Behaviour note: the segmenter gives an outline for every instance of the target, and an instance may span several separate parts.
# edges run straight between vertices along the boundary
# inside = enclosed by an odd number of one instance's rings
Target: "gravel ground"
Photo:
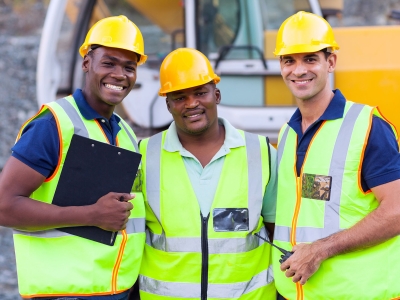
[[[9,228],[0,227],[0,250],[1,248],[0,257],[0,300],[14,300],[21,299],[18,293],[16,272],[15,267],[15,259],[13,243],[12,238],[12,232]]]
[[[10,149],[14,142],[18,130],[24,121],[37,111],[35,81],[36,71],[36,64],[41,31],[48,1],[44,0],[26,0],[22,1],[10,0],[0,0],[0,73],[2,77],[0,81],[0,171],[10,154]],[[364,25],[368,23],[372,25],[395,24],[400,22],[386,19],[392,9],[400,9],[400,0],[344,0],[345,6],[345,12],[342,18],[330,20],[334,26],[345,26]],[[12,230],[0,227],[0,300],[14,300],[21,299],[18,293],[12,237]]]
[[[46,1],[32,0],[20,1],[0,0],[0,72],[1,76],[0,85],[0,171],[10,154],[10,149],[14,142],[19,129],[23,122],[37,111],[35,81],[36,71],[36,63],[40,38],[40,34],[46,10]],[[14,250],[11,230],[0,226],[0,300],[14,300],[21,299],[18,292]]]

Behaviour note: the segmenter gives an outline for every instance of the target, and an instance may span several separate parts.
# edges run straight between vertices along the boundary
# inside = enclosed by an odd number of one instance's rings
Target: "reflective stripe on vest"
[[[64,110],[70,119],[73,124],[74,128],[74,133],[77,135],[83,136],[84,137],[89,138],[89,134],[81,118],[78,114],[76,110],[68,100],[64,98],[60,99],[56,102],[56,103],[60,105]]]
[[[283,146],[278,148],[278,158],[277,163],[278,169],[279,167],[283,152],[289,130],[290,127],[287,124],[286,127],[281,139],[280,142]]]
[[[165,234],[159,235],[153,233],[148,230],[146,232],[146,243],[156,249],[167,252],[197,252],[201,253],[201,242],[200,238],[174,238],[170,237],[166,238]],[[254,235],[249,235],[245,238],[219,239],[208,239],[208,248],[209,254],[228,253],[238,253],[251,251],[265,242],[263,240]],[[258,234],[267,239],[267,233],[264,227],[262,228]]]
[[[266,282],[270,284],[273,280],[272,271],[272,265],[268,269],[263,271],[256,275],[248,282],[244,282],[229,284],[217,284],[209,283],[208,287],[207,298],[213,298],[230,299],[237,298],[252,291],[264,286]],[[168,282],[164,282],[143,276],[140,276],[139,284],[142,290],[152,294],[156,294],[168,297],[180,298],[198,298],[201,288],[199,284],[189,283]]]
[[[71,234],[58,230],[54,229],[40,231],[30,232],[18,230],[13,229],[13,234],[18,234],[27,236],[43,238],[54,238],[66,236],[70,236]],[[141,233],[145,232],[145,219],[143,218],[130,218],[132,219],[128,219],[128,221],[126,225],[126,229],[125,229],[127,234]],[[122,232],[118,232],[119,235]]]
[[[324,228],[302,227],[296,227],[296,241],[301,242],[311,242],[328,236],[339,231],[340,231],[339,221],[340,217],[339,211],[342,185],[347,154],[353,129],[359,115],[364,106],[361,104],[353,104],[345,116],[340,129],[333,151],[329,173],[335,177],[335,183],[332,187],[330,201],[325,203]],[[282,241],[290,241],[291,227],[283,226],[276,225],[274,235],[275,239]],[[282,152],[285,146],[289,126],[287,126],[282,138],[278,153],[280,153],[280,158],[278,157],[278,163],[280,163],[280,159],[282,157]],[[327,226],[327,221],[330,224]]]
[[[121,120],[119,124],[121,124],[128,136],[132,144],[134,145],[136,153],[137,152],[139,152],[138,145],[136,141],[132,135],[131,134],[127,127],[124,123],[124,122],[121,117]]]

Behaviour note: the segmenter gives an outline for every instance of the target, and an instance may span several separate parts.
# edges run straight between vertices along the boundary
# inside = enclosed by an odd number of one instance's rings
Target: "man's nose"
[[[127,77],[122,67],[117,67],[119,66],[115,67],[114,72],[110,75],[114,78],[118,80],[123,80]]]
[[[186,107],[189,108],[194,108],[198,106],[199,104],[197,97],[195,95],[191,95],[187,97],[186,103]]]
[[[302,62],[300,62],[296,64],[293,73],[295,76],[299,77],[307,73],[307,68],[305,66]]]

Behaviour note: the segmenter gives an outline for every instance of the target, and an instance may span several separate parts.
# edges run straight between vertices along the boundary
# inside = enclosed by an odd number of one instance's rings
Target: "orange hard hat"
[[[160,68],[160,83],[159,96],[166,96],[167,93],[202,85],[211,82],[217,83],[220,81],[220,77],[215,74],[209,61],[204,54],[197,50],[189,48],[178,48],[167,55],[163,61]]]

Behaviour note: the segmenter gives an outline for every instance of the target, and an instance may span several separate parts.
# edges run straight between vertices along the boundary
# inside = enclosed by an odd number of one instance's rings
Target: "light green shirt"
[[[164,149],[169,152],[179,152],[183,160],[192,186],[198,201],[201,212],[204,217],[209,214],[218,184],[225,157],[231,150],[229,149],[245,146],[245,141],[241,134],[225,119],[219,117],[218,122],[225,127],[225,138],[224,143],[220,149],[211,160],[204,168],[196,157],[184,148],[180,142],[177,133],[175,122],[170,125],[165,138]],[[275,223],[275,218],[277,187],[277,152],[275,148],[270,145],[271,159],[271,169],[270,182],[266,185],[261,215],[262,214],[264,222]]]

